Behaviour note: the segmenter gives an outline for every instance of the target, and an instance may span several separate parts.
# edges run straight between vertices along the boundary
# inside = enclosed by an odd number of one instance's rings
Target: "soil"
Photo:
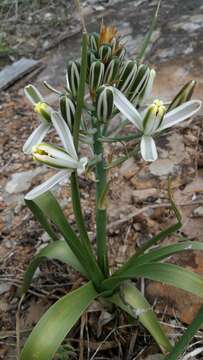
[[[56,107],[56,98],[41,86],[42,80],[47,80],[60,89],[64,83],[64,71],[66,60],[79,55],[80,37],[80,26],[73,2],[58,0],[57,3],[45,0],[41,2],[19,2],[19,8],[4,6],[1,10],[2,23],[0,32],[4,33],[4,46],[13,50],[0,53],[2,67],[23,56],[38,58],[42,60],[45,68],[38,74],[31,74],[1,94],[0,101],[0,169],[1,192],[0,197],[0,255],[0,359],[16,359],[16,315],[19,300],[16,293],[27,265],[37,251],[48,243],[48,238],[24,204],[23,197],[28,190],[48,177],[53,172],[35,164],[30,157],[23,154],[22,146],[30,133],[36,126],[37,120],[23,93],[23,86],[31,81],[40,87],[49,102]],[[174,243],[181,235],[195,240],[203,241],[203,223],[202,219],[203,193],[203,156],[202,113],[192,120],[188,120],[158,141],[160,159],[152,164],[146,164],[141,159],[131,158],[118,168],[114,168],[108,175],[112,180],[108,200],[109,208],[108,215],[109,257],[112,269],[119,266],[150,237],[175,222],[174,215],[168,206],[167,177],[171,174],[174,197],[181,211],[183,219],[183,226],[180,232],[165,240],[165,244]],[[203,10],[201,1],[169,1],[163,1],[156,30],[153,34],[154,41],[147,54],[147,61],[157,69],[154,96],[161,95],[166,100],[170,99],[184,83],[193,78],[199,81],[193,97],[201,99],[203,86],[202,66],[203,60],[202,36],[203,32]],[[65,340],[55,359],[150,359],[149,355],[155,354],[157,360],[159,350],[150,337],[136,322],[131,322],[120,312],[107,310],[98,302],[94,302]],[[41,266],[21,307],[20,316],[21,346],[36,322],[51,304],[63,295],[83,283],[83,279],[69,268],[55,261],[48,261]],[[126,40],[129,54],[134,55],[140,45],[155,7],[155,1],[138,0],[140,1],[87,1],[82,3],[90,31],[96,29],[103,15],[105,23],[115,23]],[[151,282],[143,281],[136,284],[143,289],[174,342],[182,333],[186,324],[190,323],[203,301],[182,291]],[[95,245],[95,220],[94,201],[95,185],[93,180],[82,177],[80,183],[85,220],[90,237]],[[170,261],[203,274],[202,256],[198,251],[189,254],[171,257]],[[76,227],[70,199],[70,190],[64,185],[54,190],[71,224]],[[115,157],[126,152],[122,144],[107,145],[106,155]],[[21,172],[26,184],[24,188],[15,180],[15,176]],[[202,344],[202,332],[197,333],[197,338]],[[203,359],[201,355],[192,359]]]

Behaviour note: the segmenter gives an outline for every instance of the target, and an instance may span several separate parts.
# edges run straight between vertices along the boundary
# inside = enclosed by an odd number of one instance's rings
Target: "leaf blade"
[[[48,259],[55,259],[65,263],[71,266],[76,270],[80,272],[82,275],[86,276],[86,272],[85,271],[76,257],[71,250],[68,245],[65,241],[59,240],[59,241],[52,243],[48,245],[39,252],[33,259],[29,265],[24,275],[23,282],[19,292],[21,296],[22,295],[26,293],[29,287],[35,272],[37,268],[41,263],[42,262]]]
[[[96,296],[98,295],[91,282],[89,282],[80,288],[64,296],[53,305],[49,309],[43,316],[33,330],[26,342],[20,356],[20,360],[48,360],[52,359],[59,346],[69,331]]]
[[[169,352],[172,348],[172,347],[167,337],[161,327],[157,318],[155,314],[151,308],[149,303],[137,288],[133,284],[127,283],[122,287],[122,298],[118,294],[111,296],[111,301],[132,316],[132,317],[137,318],[153,337],[160,347],[162,347]]]

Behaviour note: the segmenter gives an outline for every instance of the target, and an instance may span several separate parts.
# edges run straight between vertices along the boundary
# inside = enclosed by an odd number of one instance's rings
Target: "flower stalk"
[[[107,187],[107,180],[105,164],[104,155],[103,145],[100,140],[101,134],[101,125],[97,122],[97,132],[94,136],[94,151],[97,156],[101,156],[101,161],[96,164],[96,230],[97,252],[98,263],[106,277],[109,275],[108,257],[107,238],[107,232],[106,228],[107,222],[107,211],[105,207],[100,208],[100,200]],[[93,119],[93,121],[98,121],[95,119]]]

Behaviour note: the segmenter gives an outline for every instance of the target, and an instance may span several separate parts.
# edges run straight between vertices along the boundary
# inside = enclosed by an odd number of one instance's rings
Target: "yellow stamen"
[[[39,102],[37,103],[36,103],[34,107],[34,111],[39,114],[42,114],[40,113],[47,110],[47,104],[43,102]]]
[[[166,107],[164,106],[162,101],[158,99],[156,99],[153,103],[153,110],[152,110],[154,114],[155,115],[161,117],[165,114],[166,110]]]

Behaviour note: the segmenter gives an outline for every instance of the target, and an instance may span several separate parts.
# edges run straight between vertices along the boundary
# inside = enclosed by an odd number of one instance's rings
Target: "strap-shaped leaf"
[[[57,235],[56,235],[52,225],[51,224],[48,220],[43,211],[43,207],[42,210],[39,205],[39,204],[36,203],[34,199],[32,200],[26,200],[25,198],[25,202],[36,218],[40,223],[45,231],[47,232],[51,239],[55,241],[58,240]]]
[[[136,269],[136,267],[146,263],[157,262],[155,261],[160,261],[173,255],[184,251],[199,250],[203,250],[203,243],[190,241],[185,241],[172,245],[166,246],[162,248],[158,249],[155,249],[151,251],[146,254],[139,256],[136,260],[134,264],[132,264],[130,268],[131,270]],[[126,273],[123,270],[122,274]]]
[[[157,318],[155,314],[151,308],[150,305],[145,298],[141,293],[134,285],[130,283],[126,283],[122,288],[122,293],[120,296],[118,293],[112,296],[109,300],[118,306],[133,317],[139,320],[142,324],[150,333],[161,348],[163,348],[168,351],[170,351],[172,347],[167,337],[161,327]]]
[[[33,330],[26,342],[20,356],[20,360],[51,360],[63,340],[70,330],[78,320],[82,314],[98,294],[90,281],[89,283],[74,291],[64,296],[48,309],[48,310],[43,316]]]
[[[91,278],[94,283],[98,283],[104,278],[97,264],[93,254],[91,254],[85,246],[83,246],[79,239],[68,222],[59,204],[53,195],[50,191],[47,192],[38,197],[33,200],[26,200],[26,202],[31,209],[30,204],[34,202],[38,207],[44,215],[47,218],[56,226],[75,255],[78,259],[82,266],[85,270],[88,277],[90,280]]]
[[[138,278],[143,277],[152,280],[165,283],[187,291],[192,293],[198,296],[203,297],[203,278],[199,275],[188,270],[173,264],[155,263],[148,263],[143,265],[139,266],[134,270],[129,269],[125,273],[125,275],[115,276],[103,281],[102,285],[102,289],[106,289],[106,290],[114,288],[120,285],[124,280],[132,278]]]
[[[29,265],[24,275],[23,283],[20,289],[20,293],[21,295],[27,292],[35,272],[40,263],[48,259],[55,259],[65,263],[71,266],[76,270],[80,272],[82,275],[86,276],[86,273],[82,266],[76,257],[73,253],[70,248],[66,242],[61,240],[50,244],[48,245],[39,252],[34,258]]]

